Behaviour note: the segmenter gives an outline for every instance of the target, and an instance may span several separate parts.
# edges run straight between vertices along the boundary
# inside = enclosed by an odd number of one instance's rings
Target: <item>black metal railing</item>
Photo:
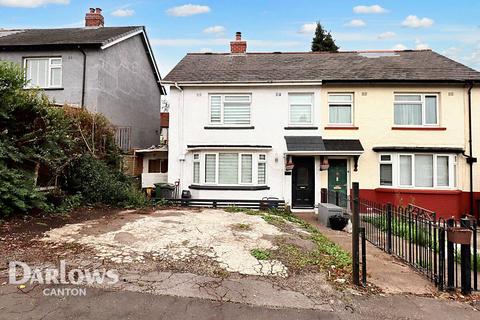
[[[382,204],[359,198],[359,206],[360,226],[364,228],[367,241],[388,253],[393,255],[402,260],[427,277],[441,289],[453,290],[460,287],[465,294],[472,290],[478,290],[479,257],[477,250],[477,225],[475,220],[463,219],[461,221],[438,219],[433,211],[410,204],[406,206],[393,206],[389,204]],[[468,244],[461,245],[448,241],[447,235],[453,228],[460,226],[470,229],[474,239]]]

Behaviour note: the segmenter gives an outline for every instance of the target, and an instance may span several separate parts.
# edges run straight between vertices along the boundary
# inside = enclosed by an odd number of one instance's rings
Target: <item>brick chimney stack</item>
[[[100,8],[90,8],[88,13],[86,13],[85,20],[85,26],[88,27],[103,27],[104,25],[104,18],[102,14],[101,15],[102,9]]]
[[[242,40],[241,32],[236,32],[236,37],[235,41],[231,41],[230,43],[231,53],[234,54],[242,54],[246,53],[247,43],[246,41]]]

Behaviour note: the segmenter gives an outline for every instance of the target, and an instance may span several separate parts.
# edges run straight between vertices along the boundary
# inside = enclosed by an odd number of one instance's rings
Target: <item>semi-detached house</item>
[[[480,150],[480,99],[480,73],[430,50],[379,51],[324,53],[296,52],[246,53],[247,44],[238,33],[229,53],[188,53],[166,77],[164,83],[170,85],[170,101],[169,178],[171,182],[179,181],[181,190],[190,190],[192,198],[213,199],[259,199],[272,196],[283,199],[294,208],[313,208],[320,200],[322,188],[349,193],[353,182],[360,182],[360,197],[384,203],[406,204],[413,203],[436,211],[439,215],[446,216],[476,213],[480,196],[480,169],[474,158]]]

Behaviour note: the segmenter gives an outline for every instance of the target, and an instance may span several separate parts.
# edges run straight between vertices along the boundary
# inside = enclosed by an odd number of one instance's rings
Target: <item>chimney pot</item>
[[[246,53],[247,46],[247,42],[243,40],[242,41],[241,32],[236,32],[235,39],[235,40],[230,42],[231,53],[234,54],[242,54]]]
[[[89,8],[89,12],[86,13],[85,18],[85,26],[88,27],[103,27],[104,25],[104,18],[102,14],[100,13],[102,12],[101,8]]]

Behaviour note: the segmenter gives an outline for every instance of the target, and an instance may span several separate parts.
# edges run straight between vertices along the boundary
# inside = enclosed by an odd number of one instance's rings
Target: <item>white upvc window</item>
[[[263,185],[266,184],[266,155],[264,154],[260,154],[258,160],[258,165],[257,174],[258,178],[257,181],[259,185]]]
[[[243,125],[249,125],[251,122],[251,94],[227,94],[223,95],[217,94],[213,94],[209,96],[209,123],[213,125],[224,125],[228,126]]]
[[[193,183],[198,184],[200,183],[200,155],[198,154],[194,154],[193,157]]]
[[[380,185],[383,186],[392,186],[393,184],[393,166],[392,155],[388,154],[383,154],[379,156],[380,166]]]
[[[289,124],[294,125],[309,125],[313,124],[313,93],[289,93],[288,97],[289,99]]]
[[[221,152],[217,153],[204,153],[204,158],[203,172],[200,171],[202,167],[201,162],[202,155],[198,154],[194,154],[193,159],[193,184],[199,184],[203,175],[204,184],[211,185],[255,185],[254,181],[259,181],[258,184],[265,184],[266,180],[265,176],[266,172],[266,167],[262,171],[254,170],[255,167],[259,168],[261,164],[266,165],[266,157],[257,157],[257,154],[251,153]]]
[[[43,57],[41,58],[25,58],[24,61],[25,76],[28,81],[27,88],[32,88],[36,87],[45,88],[62,88],[62,57]]]
[[[456,187],[456,156],[451,154],[413,153],[394,153],[390,154],[381,154],[379,159],[380,167],[380,185],[403,188],[415,188],[420,189],[437,188],[450,189]]]
[[[333,93],[328,95],[329,117],[329,124],[336,125],[353,125],[353,94],[349,93]]]
[[[435,126],[439,125],[439,94],[422,94],[407,93],[403,94],[394,94],[394,124],[397,126]]]

